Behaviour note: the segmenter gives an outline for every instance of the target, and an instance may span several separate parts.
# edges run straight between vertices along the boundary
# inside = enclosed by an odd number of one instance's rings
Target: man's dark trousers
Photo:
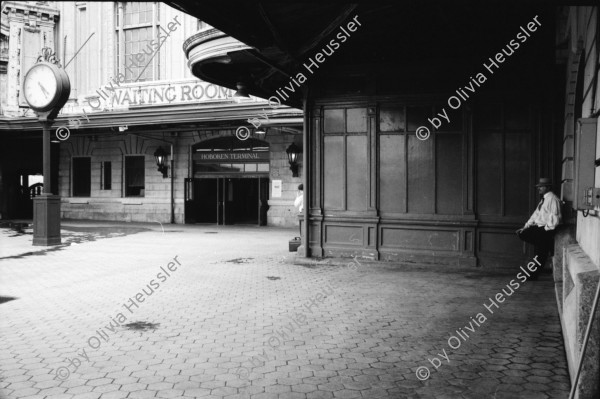
[[[536,271],[535,275],[538,275],[540,270],[544,267],[548,256],[548,254],[553,247],[554,230],[546,231],[544,227],[536,226],[531,226],[517,235],[522,240],[528,243],[533,244],[535,253],[538,257],[538,262],[542,265]]]

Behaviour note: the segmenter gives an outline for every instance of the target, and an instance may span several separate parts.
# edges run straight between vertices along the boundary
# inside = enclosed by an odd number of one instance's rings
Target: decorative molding
[[[147,143],[148,139],[136,135],[130,134],[125,137],[119,143],[119,148],[123,155],[146,155],[147,150],[148,146]]]
[[[95,143],[87,138],[83,137],[71,137],[64,145],[61,149],[65,149],[68,153],[68,157],[81,156],[92,156],[92,153],[95,147]]]
[[[54,50],[49,47],[45,47],[40,50],[40,54],[37,59],[35,63],[44,62],[48,62],[56,65],[60,68],[62,68],[62,64],[61,66],[60,61],[56,56]]]
[[[37,27],[34,27],[25,25],[24,28],[25,31],[32,33],[37,33],[41,32],[41,29]]]

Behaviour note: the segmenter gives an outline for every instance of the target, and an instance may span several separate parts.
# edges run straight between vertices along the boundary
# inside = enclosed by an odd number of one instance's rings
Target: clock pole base
[[[33,224],[33,246],[49,246],[61,244],[60,222],[60,196],[47,194],[33,198],[34,213]]]

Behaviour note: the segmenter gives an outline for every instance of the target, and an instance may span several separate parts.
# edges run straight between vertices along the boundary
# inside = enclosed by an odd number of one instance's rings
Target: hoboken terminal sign
[[[237,151],[235,152],[199,152],[193,154],[193,160],[197,163],[211,163],[228,161],[231,162],[257,162],[266,160],[267,162],[269,159],[269,151]]]

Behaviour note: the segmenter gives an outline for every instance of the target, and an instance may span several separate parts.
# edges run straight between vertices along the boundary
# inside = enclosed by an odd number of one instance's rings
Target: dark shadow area
[[[0,296],[0,304],[11,301],[16,299],[18,298],[10,297]]]

